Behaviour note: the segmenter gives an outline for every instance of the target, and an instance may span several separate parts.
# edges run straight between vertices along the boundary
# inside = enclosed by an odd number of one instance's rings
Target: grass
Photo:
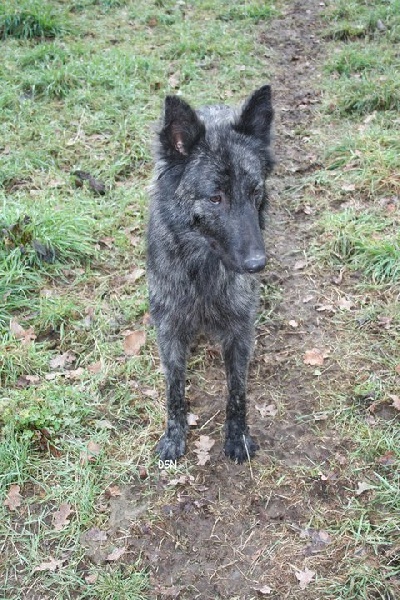
[[[271,4],[254,0],[233,7],[225,0],[196,2],[189,8],[168,0],[161,2],[98,0],[41,3],[26,0],[3,4],[0,10],[0,35],[3,39],[0,72],[0,149],[2,166],[0,176],[0,366],[2,390],[0,396],[0,522],[1,553],[3,557],[1,597],[28,598],[32,584],[41,597],[138,600],[150,597],[148,573],[144,572],[138,555],[127,553],[129,560],[92,564],[80,540],[83,533],[93,527],[108,530],[105,490],[111,485],[141,484],[139,468],[151,473],[149,481],[157,477],[153,448],[162,425],[161,378],[152,329],[139,356],[128,359],[123,352],[124,331],[140,328],[148,308],[145,278],[133,274],[144,266],[144,230],[147,199],[146,189],[151,171],[150,144],[152,125],[158,118],[165,93],[181,93],[198,104],[243,99],[243,93],[266,81],[263,49],[256,46],[257,30],[275,13]],[[61,503],[68,503],[72,511],[68,522],[57,532],[52,518]],[[20,485],[21,507],[11,511],[3,502],[12,484]],[[10,331],[11,318],[28,334],[28,338]],[[35,570],[51,559],[62,561],[55,569]],[[100,453],[87,457],[88,444],[94,444]],[[79,170],[88,175],[80,179],[76,174]]]
[[[64,34],[67,30],[67,22],[65,17],[56,13],[55,10],[36,0],[25,0],[22,2],[16,2],[13,0],[3,4],[0,8],[0,36],[4,39],[10,38],[23,39],[32,39],[36,38],[40,39],[51,38]]]
[[[392,399],[398,392],[400,317],[398,298],[400,271],[398,144],[393,128],[398,119],[398,57],[393,45],[400,32],[399,3],[381,1],[373,4],[358,0],[335,3],[326,10],[327,36],[335,41],[329,44],[322,85],[325,94],[323,110],[319,117],[320,127],[328,127],[333,134],[322,134],[326,166],[307,180],[318,197],[326,196],[319,206],[320,214],[312,252],[327,269],[341,274],[336,285],[338,291],[354,301],[352,311],[342,311],[334,317],[338,333],[337,348],[341,372],[341,383],[336,382],[336,390],[329,392],[325,404],[332,403],[333,417],[341,435],[352,441],[347,465],[342,470],[342,477],[349,482],[342,515],[332,515],[325,523],[335,539],[334,561],[341,566],[322,580],[327,597],[342,600],[370,599],[395,600],[399,592],[398,536],[399,490],[399,441],[398,413],[392,406]],[[372,487],[359,495],[354,493],[355,478],[357,482],[367,483]]]

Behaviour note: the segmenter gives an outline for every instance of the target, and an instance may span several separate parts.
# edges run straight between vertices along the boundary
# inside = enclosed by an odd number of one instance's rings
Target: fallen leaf
[[[87,446],[85,450],[81,452],[80,459],[81,464],[85,464],[87,462],[94,461],[99,455],[101,450],[99,444],[91,440],[90,440],[87,445]]]
[[[260,412],[261,418],[266,418],[264,417],[269,416],[273,417],[277,414],[278,410],[275,404],[271,403],[273,404],[266,405],[266,402],[262,405],[255,404],[255,408]]]
[[[396,410],[400,411],[400,396],[392,394],[388,394],[389,398],[391,398],[393,401],[392,405]]]
[[[303,360],[304,364],[314,366],[323,366],[325,358],[330,355],[328,351],[323,351],[317,348],[310,349],[305,352]]]
[[[197,422],[199,418],[199,416],[193,413],[188,413],[187,416],[187,424],[192,427],[197,426]]]
[[[354,303],[350,300],[343,297],[336,302],[336,303],[338,307],[342,310],[351,310],[352,307],[354,307]]]
[[[335,312],[335,310],[332,304],[328,304],[324,305],[316,305],[316,307],[315,307],[318,312]]]
[[[198,441],[195,442],[196,450],[194,450],[198,457],[197,465],[204,466],[210,459],[209,451],[215,443],[215,440],[213,440],[208,436],[201,435]]]
[[[178,89],[180,85],[180,72],[178,71],[175,73],[171,74],[169,78],[168,77],[168,82],[171,88],[176,89]]]
[[[84,369],[81,367],[71,370],[67,370],[60,374],[63,376],[67,379],[74,380],[79,379],[84,373]]]
[[[395,371],[396,373],[400,375],[400,364],[398,364],[397,366],[396,364]]]
[[[110,430],[114,429],[114,427],[112,423],[108,420],[107,419],[104,419],[100,420],[95,420],[94,422],[95,426],[99,429],[105,429]]]
[[[140,466],[139,469],[139,478],[142,480],[146,479],[148,476],[148,474],[147,470],[144,466]]]
[[[35,567],[34,571],[47,571],[45,570],[51,571],[55,571],[63,565],[61,564],[65,561],[63,560],[57,560],[50,556],[47,562],[42,562],[39,566]]]
[[[304,269],[307,265],[307,260],[300,260],[296,261],[293,267],[294,270],[300,270]]]
[[[344,184],[341,189],[346,192],[348,192],[355,191],[356,187],[355,188],[355,184],[349,183],[351,184]]]
[[[146,338],[146,333],[143,329],[128,333],[125,337],[123,345],[125,354],[128,356],[134,356],[139,354],[141,347],[145,344]]]
[[[111,553],[106,556],[106,560],[109,561],[116,561],[120,559],[122,555],[126,552],[126,548],[122,547],[120,548],[116,547]]]
[[[49,361],[49,364],[52,369],[60,368],[64,368],[65,366],[74,362],[76,358],[76,357],[72,352],[68,351],[67,351],[65,353],[58,355]]]
[[[107,498],[121,496],[122,493],[120,487],[116,485],[115,486],[111,486],[105,490],[105,494]]]
[[[265,586],[258,586],[251,588],[258,592],[262,595],[267,595],[272,593],[272,589],[267,585],[263,585]]]
[[[158,394],[157,390],[155,389],[149,388],[145,388],[141,390],[144,395],[149,397],[153,399],[157,398]]]
[[[358,482],[358,486],[356,492],[357,497],[366,491],[373,489],[375,489],[375,486],[370,484],[366,482]]]
[[[145,270],[141,268],[134,268],[132,272],[124,276],[125,281],[130,282],[134,282],[143,276],[145,272]]]
[[[22,497],[19,492],[20,492],[20,486],[16,484],[11,484],[9,490],[6,497],[3,503],[6,506],[8,506],[9,510],[15,510],[21,505]]]
[[[380,456],[376,461],[385,466],[390,466],[395,464],[396,463],[396,459],[395,454],[393,451],[387,451],[384,455]]]
[[[107,533],[104,531],[96,527],[93,527],[88,530],[84,533],[82,535],[82,541],[87,542],[99,542],[106,541],[107,539]]]
[[[303,303],[309,303],[312,299],[313,301],[314,296],[313,295],[309,295],[303,298]]]
[[[182,589],[182,588],[175,586],[163,586],[159,584],[158,583],[154,590],[158,597],[159,596],[164,597],[169,597],[174,598],[178,597]]]
[[[105,193],[105,184],[102,182],[94,178],[90,173],[78,170],[72,174],[78,178],[75,182],[78,187],[81,186],[83,181],[88,181],[89,187],[99,194],[104,195]]]
[[[191,483],[195,481],[194,477],[190,475],[182,475],[178,478],[172,479],[166,483],[173,486],[180,485],[184,485],[188,483]]]
[[[85,576],[85,582],[88,584],[92,584],[96,583],[98,578],[98,574],[96,573],[95,573]]]
[[[10,331],[16,339],[20,340],[23,345],[28,344],[32,341],[36,339],[36,336],[32,327],[26,330],[15,320],[17,319],[10,319]]]
[[[115,238],[110,236],[105,236],[99,239],[99,243],[105,246],[110,249],[112,249],[115,241]]]
[[[300,586],[301,589],[304,590],[312,580],[315,576],[317,574],[313,571],[312,571],[307,568],[306,567],[304,571],[297,571],[296,570],[295,575],[299,582]]]
[[[61,531],[70,522],[68,518],[72,511],[70,505],[66,503],[62,503],[57,511],[53,515],[52,519],[54,528],[57,531]]]
[[[102,364],[101,360],[98,361],[88,365],[88,371],[94,374],[97,374],[101,372],[102,370]]]

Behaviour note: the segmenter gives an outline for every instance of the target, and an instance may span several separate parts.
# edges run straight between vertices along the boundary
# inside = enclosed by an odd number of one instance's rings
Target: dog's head
[[[262,233],[267,203],[265,188],[265,179],[272,169],[273,163],[270,153],[271,124],[273,117],[270,86],[266,85],[254,92],[237,115],[223,107],[196,112],[181,98],[174,96],[166,97],[164,119],[160,135],[160,154],[165,170],[174,173],[173,179],[176,184],[173,201],[178,204],[180,217],[191,231],[205,240],[227,268],[242,273],[247,272],[254,273],[263,269],[266,262],[265,249]]]

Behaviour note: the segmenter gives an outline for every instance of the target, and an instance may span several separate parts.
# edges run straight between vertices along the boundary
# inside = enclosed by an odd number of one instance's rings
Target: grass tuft
[[[54,15],[50,8],[43,3],[35,0],[18,3],[13,0],[11,2],[5,3],[0,7],[0,36],[4,39],[10,37],[18,39],[53,38],[59,35],[66,33],[67,29],[66,25],[59,17]]]

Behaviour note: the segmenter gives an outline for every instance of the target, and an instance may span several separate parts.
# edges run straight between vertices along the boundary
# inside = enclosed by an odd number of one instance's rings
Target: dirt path
[[[315,305],[323,301],[323,282],[314,281],[307,273],[303,252],[308,246],[312,215],[299,196],[284,192],[318,161],[307,144],[307,133],[312,125],[313,112],[318,99],[314,86],[323,45],[318,35],[318,15],[321,8],[317,0],[293,4],[261,34],[260,43],[272,49],[275,72],[272,82],[277,109],[276,126],[276,153],[278,164],[272,184],[271,223],[267,245],[272,256],[264,279],[265,289],[278,288],[280,297],[269,319],[258,328],[256,352],[249,379],[250,426],[262,447],[252,465],[236,466],[224,458],[222,450],[225,385],[220,357],[206,351],[206,368],[203,379],[194,369],[189,392],[192,412],[199,415],[200,428],[194,430],[189,441],[189,463],[195,465],[194,442],[200,434],[210,435],[216,442],[209,465],[192,469],[192,478],[185,477],[173,486],[166,484],[171,477],[161,473],[157,488],[148,483],[149,503],[136,507],[142,515],[131,530],[123,534],[134,557],[140,550],[142,563],[150,569],[155,596],[205,600],[228,599],[250,600],[265,595],[276,598],[318,598],[318,593],[311,585],[302,591],[294,573],[308,568],[320,574],[333,568],[324,545],[314,545],[300,533],[311,521],[318,505],[330,502],[325,480],[310,477],[310,466],[321,472],[336,449],[336,443],[323,420],[316,422],[313,416],[319,409],[318,378],[314,368],[303,364],[304,351],[316,347],[327,349],[332,345],[322,313],[315,311]],[[111,526],[121,531],[127,511],[135,509],[136,498],[143,497],[144,483],[127,491],[125,496],[113,499]],[[150,522],[146,507],[159,517]],[[254,407],[265,407],[265,416]]]

